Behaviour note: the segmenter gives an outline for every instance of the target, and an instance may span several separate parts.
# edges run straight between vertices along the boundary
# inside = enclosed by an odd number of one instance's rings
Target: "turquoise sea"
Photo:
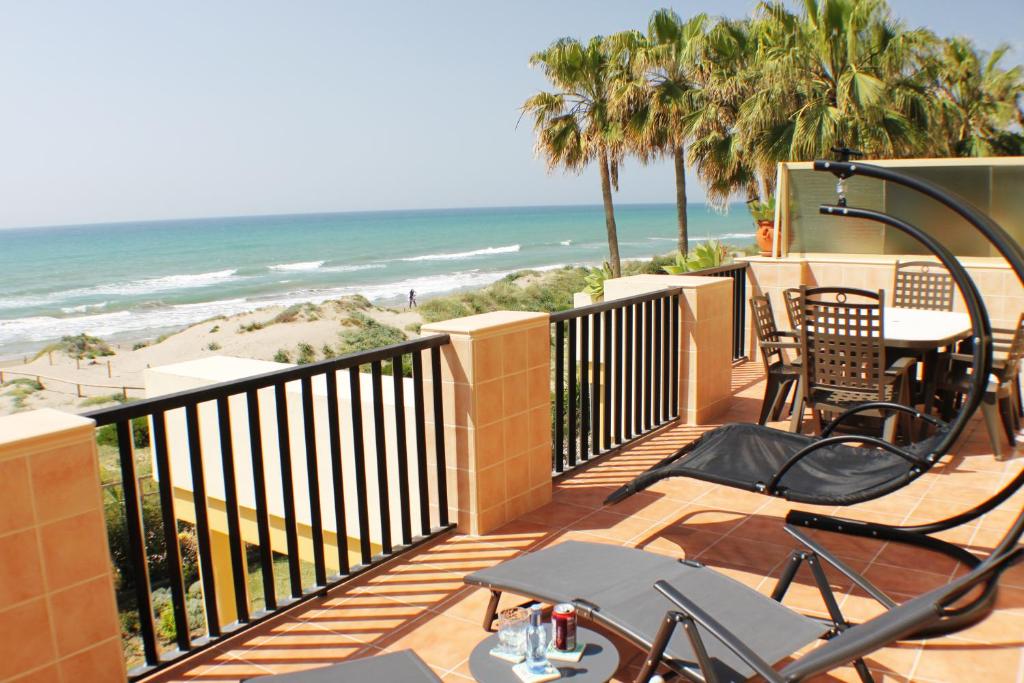
[[[553,269],[568,264],[597,264],[607,257],[603,212],[601,206],[567,206],[399,211],[216,218],[0,230],[0,356],[25,352],[66,335],[84,332],[112,340],[146,338],[222,314],[233,314],[265,306],[324,300],[357,293],[384,304],[401,303],[413,288],[420,297],[484,285],[523,268]],[[620,246],[623,258],[640,258],[674,251],[675,207],[669,204],[617,206]],[[699,204],[689,206],[690,236],[693,241],[714,237],[736,245],[753,242],[753,227],[744,206],[736,205],[723,215]]]

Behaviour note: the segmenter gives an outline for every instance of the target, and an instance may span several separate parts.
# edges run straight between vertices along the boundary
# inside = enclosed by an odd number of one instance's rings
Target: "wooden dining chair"
[[[1003,430],[1012,449],[1016,444],[1016,434],[1021,425],[1021,398],[1019,377],[1024,357],[1024,314],[1020,314],[1015,328],[992,328],[996,358],[993,362],[993,369],[981,407],[993,454],[998,459],[1003,459],[1002,441],[999,432]],[[959,399],[967,390],[971,380],[973,356],[969,354],[955,353],[949,355],[949,368],[938,385],[943,400],[942,409],[943,414],[951,414],[953,409],[952,402]]]
[[[928,261],[916,261],[904,262],[896,261],[895,268],[893,299],[893,307],[945,311],[953,311],[955,284],[951,275],[941,264]]]
[[[779,419],[782,408],[791,389],[798,383],[800,376],[800,368],[790,360],[787,350],[791,350],[795,357],[800,347],[796,340],[796,333],[778,330],[770,299],[766,296],[752,296],[750,302],[754,330],[756,335],[766,377],[766,387],[758,423],[764,425],[769,417],[774,421]]]
[[[892,365],[887,365],[884,331],[884,292],[832,287],[807,288],[802,286],[800,299],[801,325],[801,380],[802,396],[792,416],[791,430],[799,433],[805,406],[813,411],[820,429],[824,428],[826,414],[840,413],[863,403],[874,401],[890,401],[909,405],[910,372],[916,361],[911,357],[898,358]],[[865,416],[884,418],[883,437],[892,443],[900,416],[894,412],[887,415],[879,411],[865,411]]]

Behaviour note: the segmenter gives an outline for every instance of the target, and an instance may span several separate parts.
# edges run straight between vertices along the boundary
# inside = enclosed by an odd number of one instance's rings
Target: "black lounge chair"
[[[771,683],[796,682],[853,662],[863,682],[873,680],[862,658],[897,641],[953,633],[981,620],[991,611],[999,574],[1024,554],[1016,545],[1024,524],[1023,513],[1001,546],[968,573],[946,585],[897,606],[889,600],[887,612],[853,627],[843,617],[815,552],[799,551],[808,560],[832,618],[828,621],[807,617],[780,604],[795,573],[784,572],[772,597],[768,597],[695,561],[679,560],[641,550],[598,543],[569,541],[516,558],[466,576],[464,582],[493,591],[484,619],[485,630],[491,628],[502,591],[549,603],[573,603],[581,616],[615,632],[649,653],[636,683],[646,683],[661,664],[693,681],[746,681],[757,674]],[[820,638],[828,641],[777,670],[772,667]],[[981,585],[980,595],[966,601],[964,597]]]
[[[899,230],[918,240],[937,257],[959,287],[972,323],[971,365],[974,369],[960,412],[947,424],[908,406],[874,400],[848,409],[826,426],[820,436],[804,436],[757,425],[735,424],[712,430],[611,494],[605,501],[613,504],[665,477],[686,476],[802,502],[829,505],[849,505],[885,495],[904,486],[930,469],[947,453],[981,403],[992,367],[993,336],[987,314],[975,285],[955,256],[933,237],[902,220],[880,212],[846,206],[842,196],[838,205],[822,205],[822,214],[871,220]],[[936,534],[971,521],[992,510],[1024,485],[1024,470],[991,497],[971,509],[931,523],[912,526],[890,526],[792,510],[786,520],[794,525],[912,544],[935,549],[973,567],[979,561],[956,546],[937,539]],[[844,152],[844,161],[816,161],[813,168],[844,178],[860,174],[905,186],[940,202],[966,220],[994,245],[1024,284],[1024,248],[990,218],[968,202],[931,183],[888,168],[850,162]],[[872,437],[853,434],[833,437],[832,431],[859,413],[897,410],[932,425],[932,434],[906,447]]]
[[[249,680],[254,682],[259,681],[267,683],[365,683],[371,680],[379,683],[398,682],[407,683],[441,683],[441,679],[411,649],[396,652],[346,661],[334,665],[290,673],[259,677]]]

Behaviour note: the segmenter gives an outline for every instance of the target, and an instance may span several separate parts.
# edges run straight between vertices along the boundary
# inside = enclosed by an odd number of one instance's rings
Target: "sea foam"
[[[268,270],[279,271],[307,271],[319,269],[325,262],[323,259],[318,261],[298,262],[272,265],[268,266]]]
[[[398,260],[410,262],[420,261],[451,260],[458,260],[472,258],[476,257],[519,252],[521,248],[519,244],[497,247],[489,247],[465,252],[443,253],[429,254],[412,257],[406,257]]]

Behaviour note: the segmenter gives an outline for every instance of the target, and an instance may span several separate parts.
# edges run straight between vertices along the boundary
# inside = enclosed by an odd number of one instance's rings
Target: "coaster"
[[[546,654],[548,659],[553,660],[571,662],[579,662],[583,656],[586,646],[582,643],[578,643],[574,649],[565,651],[556,649],[552,643],[549,643]]]
[[[514,665],[512,668],[513,672],[525,683],[542,683],[559,679],[561,675],[558,669],[549,664],[543,673],[536,674],[529,671],[527,664],[524,662]]]
[[[497,647],[496,647],[489,650],[489,654],[492,656],[512,664],[517,664],[525,659],[525,655],[511,653],[503,650]]]

